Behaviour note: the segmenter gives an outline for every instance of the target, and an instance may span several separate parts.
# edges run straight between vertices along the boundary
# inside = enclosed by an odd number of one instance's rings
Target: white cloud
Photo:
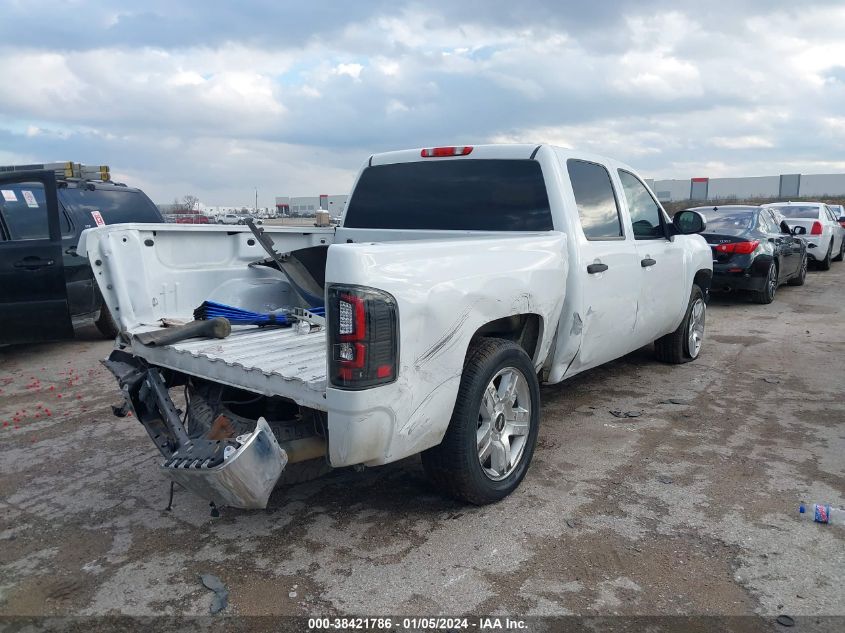
[[[726,149],[739,149],[762,148],[769,148],[774,147],[774,143],[769,139],[759,136],[748,135],[750,136],[722,137],[714,137],[710,142],[713,146]]]
[[[845,103],[845,41],[836,27],[845,21],[844,6],[792,5],[779,0],[703,5],[685,0],[567,6],[535,0],[520,5],[492,0],[482,3],[409,2],[351,5],[310,20],[296,8],[242,3],[235,12],[225,8],[149,0],[143,12],[121,5],[93,17],[82,8],[54,8],[49,21],[40,5],[14,5],[16,25],[32,18],[56,31],[35,31],[24,41],[0,22],[0,139],[6,156],[22,161],[63,158],[110,162],[114,170],[147,185],[163,202],[192,190],[208,203],[238,204],[246,180],[261,180],[268,193],[307,193],[298,187],[335,191],[348,187],[360,161],[374,151],[442,142],[478,143],[487,140],[551,141],[617,157],[656,177],[681,177],[721,170],[737,175],[832,167],[840,163],[844,127],[840,104]],[[96,38],[73,26],[90,23]]]
[[[356,80],[358,80],[363,69],[362,64],[352,63],[340,63],[333,70],[334,74],[341,76],[348,76]]]
[[[387,103],[386,110],[387,114],[392,114],[408,112],[409,110],[408,106],[401,101],[396,99],[392,99]]]

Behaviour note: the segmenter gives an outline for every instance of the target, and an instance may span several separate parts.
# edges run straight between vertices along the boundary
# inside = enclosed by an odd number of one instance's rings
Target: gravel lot
[[[427,484],[417,459],[362,472],[342,470],[311,483],[276,490],[266,512],[227,511],[212,519],[207,503],[177,490],[173,512],[167,512],[168,483],[157,471],[158,454],[134,418],[114,419],[109,406],[120,401],[114,380],[98,363],[112,347],[88,327],[72,342],[0,349],[0,614],[208,614],[213,594],[199,584],[198,573],[218,574],[231,592],[227,614],[731,614],[794,615],[845,614],[845,528],[800,522],[795,511],[800,499],[845,504],[845,335],[842,300],[845,265],[836,263],[830,272],[812,272],[804,288],[781,287],[772,306],[757,306],[737,297],[712,300],[704,349],[698,362],[678,367],[657,364],[647,348],[557,386],[543,388],[542,432],[532,468],[518,492],[497,505],[477,509],[444,499]],[[610,410],[642,412],[635,418],[614,418]]]

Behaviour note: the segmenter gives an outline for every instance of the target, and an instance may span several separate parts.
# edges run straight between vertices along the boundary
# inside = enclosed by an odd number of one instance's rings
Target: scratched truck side
[[[254,229],[247,226],[115,225],[85,231],[78,250],[87,253],[101,291],[121,330],[107,365],[117,378],[133,423],[142,423],[162,455],[162,473],[217,505],[262,509],[279,482],[294,482],[336,467],[381,465],[421,452],[425,471],[445,493],[477,505],[497,501],[517,489],[531,462],[540,423],[539,383],[556,383],[652,343],[659,360],[674,364],[695,360],[701,352],[712,267],[711,251],[699,234],[705,219],[687,211],[670,220],[636,171],[614,160],[545,145],[487,145],[414,149],[373,155],[361,169],[340,226],[323,228],[263,227],[278,257],[270,257]],[[146,345],[144,336],[168,323],[191,321],[195,309],[208,300],[260,313],[296,312],[293,327],[234,325],[226,338],[195,338],[164,345]]]

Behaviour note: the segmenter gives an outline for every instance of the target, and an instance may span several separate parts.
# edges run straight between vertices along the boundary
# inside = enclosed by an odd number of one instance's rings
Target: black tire
[[[832,249],[833,243],[831,240],[828,250],[824,259],[818,262],[818,266],[820,270],[826,271],[830,269],[831,265],[832,257]]]
[[[673,364],[680,364],[694,361],[700,354],[700,345],[698,350],[691,350],[689,345],[691,320],[694,306],[700,300],[705,310],[704,293],[698,285],[693,284],[687,310],[681,323],[675,331],[656,340],[654,344],[656,358],[661,362]]]
[[[119,334],[119,327],[113,318],[108,308],[104,302],[101,306],[99,315],[95,322],[97,328],[106,339],[113,339]]]
[[[479,506],[501,500],[516,489],[526,474],[533,455],[539,428],[539,409],[540,403],[539,382],[530,358],[520,346],[509,340],[490,338],[483,338],[472,343],[466,358],[456,403],[447,431],[441,444],[422,453],[422,463],[430,479],[448,495]],[[509,471],[497,480],[488,475],[479,455],[477,435],[482,423],[480,411],[487,388],[500,372],[514,370],[526,381],[523,387],[526,400],[530,403],[527,434],[514,464],[508,465]],[[505,422],[504,414],[500,414],[495,421],[490,421],[491,432]],[[512,445],[508,436],[508,447]],[[520,395],[517,404],[523,399]]]
[[[804,285],[806,279],[808,264],[808,259],[806,255],[805,255],[802,260],[801,266],[800,266],[798,274],[792,278],[788,280],[787,284],[791,286],[800,286]]]
[[[764,285],[762,290],[752,293],[752,299],[755,303],[762,304],[770,304],[774,299],[778,285],[778,269],[774,261],[770,265]]]
[[[843,258],[845,258],[845,238],[844,236],[841,242],[839,251],[837,256],[833,258],[833,261],[843,261]]]

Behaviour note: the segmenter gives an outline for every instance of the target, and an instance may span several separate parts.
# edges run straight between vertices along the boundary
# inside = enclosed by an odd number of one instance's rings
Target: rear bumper
[[[822,240],[821,236],[815,237],[810,237],[802,236],[807,244],[807,256],[811,259],[817,261],[823,260],[826,256],[827,250],[827,243],[823,249],[821,241]]]
[[[242,443],[229,454],[219,466],[207,468],[196,460],[181,457],[178,451],[162,465],[162,471],[174,481],[197,495],[218,505],[249,509],[266,509],[269,497],[287,463],[287,455],[280,447],[264,417],[258,419],[255,430],[247,436],[241,436],[235,441]]]
[[[721,268],[714,264],[713,277],[711,289],[714,292],[729,290],[750,291],[759,291],[764,288],[766,281],[766,272],[761,273],[753,268],[736,271],[733,266],[728,265]]]
[[[162,468],[163,472],[174,481],[201,497],[220,505],[251,509],[265,508],[271,493],[288,461],[287,456],[264,418],[259,418],[253,431],[240,436],[215,439],[206,436],[190,438],[169,395],[168,386],[157,368],[148,366],[143,360],[120,351],[115,351],[104,363],[117,379],[129,407],[138,421],[143,425],[165,459]]]

